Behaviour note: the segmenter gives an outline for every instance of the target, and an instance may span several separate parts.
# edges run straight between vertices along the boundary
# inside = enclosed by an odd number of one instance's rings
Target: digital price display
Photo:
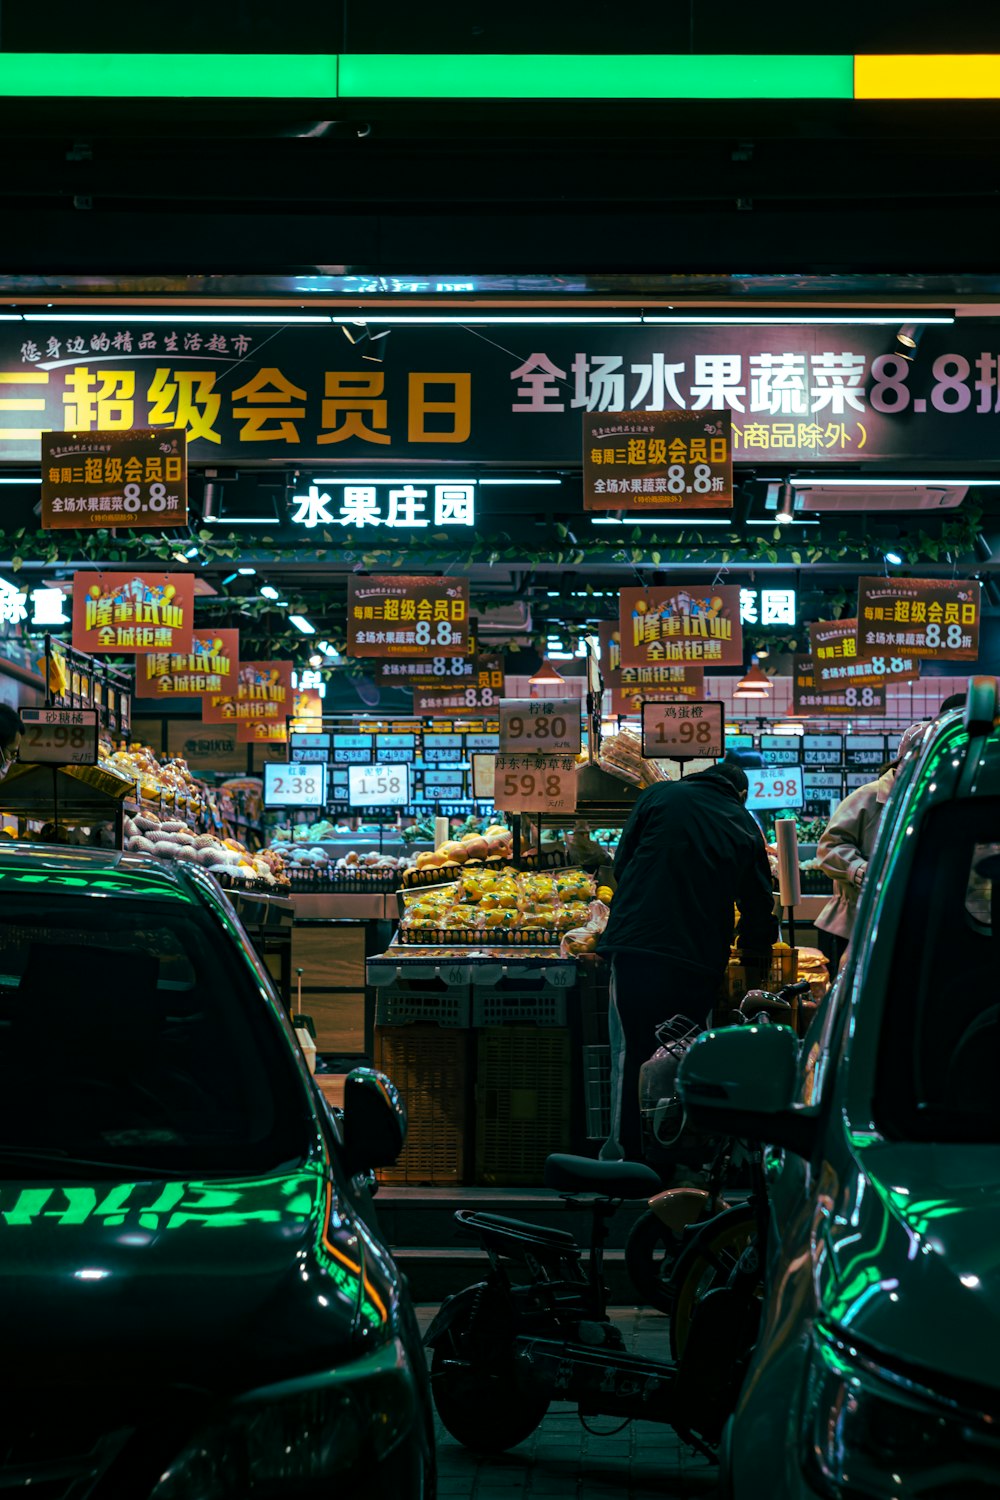
[[[802,770],[797,767],[771,769],[748,769],[749,791],[747,806],[752,809],[796,809],[802,807],[804,800]]]
[[[375,744],[376,756],[381,763],[409,763],[415,760],[416,752],[416,736],[412,734],[400,734],[387,733],[376,735]]]
[[[642,706],[642,754],[644,758],[665,758],[679,760],[721,758],[725,750],[724,706],[721,702],[669,703],[646,702]]]
[[[495,753],[499,748],[499,734],[492,734],[470,733],[465,736],[466,751],[486,752]]]
[[[326,764],[330,758],[331,736],[327,733],[291,733],[289,743],[289,751],[297,764]]]
[[[25,725],[25,733],[20,744],[19,759],[25,763],[45,763],[59,765],[96,765],[98,757],[98,713],[96,709],[65,709],[44,708],[21,710],[21,717]]]
[[[348,766],[349,800],[352,807],[363,808],[402,807],[410,801],[409,784],[409,768],[406,764],[396,765],[377,764],[369,766]]]
[[[363,735],[334,734],[333,739],[333,761],[343,765],[358,764],[371,765],[373,758],[372,737]]]
[[[319,808],[325,805],[327,798],[327,769],[325,765],[301,763],[264,763],[264,804],[269,807],[296,808]]]
[[[579,753],[582,741],[581,704],[579,699],[539,700],[506,700],[500,703],[500,730],[499,741],[501,751],[513,753],[533,752],[547,754]]]

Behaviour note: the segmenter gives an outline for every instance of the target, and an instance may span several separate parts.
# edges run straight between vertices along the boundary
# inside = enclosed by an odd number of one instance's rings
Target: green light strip
[[[340,98],[428,98],[649,99],[815,98],[852,99],[854,62],[852,55],[574,55],[463,55],[347,54],[340,58]]]
[[[73,98],[337,98],[338,87],[338,55],[129,54],[50,54],[0,52],[0,97]]]
[[[305,55],[0,53],[0,96],[48,98],[302,98],[604,99],[853,98],[853,59],[850,55],[829,56],[649,55],[415,55],[393,54]]]

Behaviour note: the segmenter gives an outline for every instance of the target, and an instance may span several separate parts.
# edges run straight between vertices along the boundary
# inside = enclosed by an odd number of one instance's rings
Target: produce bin
[[[413,1185],[454,1185],[464,1183],[469,1157],[467,1136],[471,1113],[468,1107],[471,1053],[469,1031],[419,1023],[400,1026],[375,1026],[375,1066],[390,1077],[402,1095],[408,1114],[407,1142],[396,1164],[379,1169],[376,1175],[382,1182]]]

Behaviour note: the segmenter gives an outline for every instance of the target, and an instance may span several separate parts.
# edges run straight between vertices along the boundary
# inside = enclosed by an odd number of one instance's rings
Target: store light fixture
[[[891,326],[899,323],[899,313],[893,316],[858,314],[788,314],[779,308],[768,316],[722,314],[715,316],[703,314],[696,315],[680,314],[662,315],[644,314],[643,323],[649,325],[675,325],[684,327],[741,326]],[[919,324],[952,325],[955,320],[953,313],[916,318]]]
[[[750,668],[734,689],[734,697],[745,698],[763,698],[769,696],[771,689],[770,681],[760,667],[758,657],[754,654]]]
[[[885,486],[896,488],[909,487],[913,488],[952,486],[1000,486],[1000,479],[969,476],[962,478],[947,478],[936,476],[918,478],[909,475],[896,478],[875,477],[871,476],[861,477],[854,476],[792,477],[787,481],[795,488],[825,487],[862,487]]]
[[[562,480],[557,478],[479,478],[478,483],[482,486],[488,485],[501,486],[558,486],[562,485]]]
[[[262,597],[274,601],[279,599],[279,591],[272,585],[265,584],[260,587],[259,592]]]
[[[534,686],[549,685],[559,685],[564,684],[566,680],[549,661],[547,657],[543,657],[542,661],[536,672],[529,677],[529,683]]]
[[[795,519],[795,493],[791,485],[786,482],[781,488],[781,495],[776,512],[775,519],[776,523],[783,525],[792,524]]]
[[[21,485],[40,485],[42,482],[41,477],[13,476],[15,477],[0,477],[0,485],[10,486]]]
[[[308,661],[311,668],[320,668],[323,664],[323,656],[317,652],[315,652],[309,656]]]
[[[885,551],[883,555],[886,563],[895,566],[901,566],[903,562],[902,556],[898,553],[894,551]]]
[[[27,313],[15,315],[28,322],[88,323],[193,324],[212,326],[225,324],[248,325],[283,325],[290,324],[329,325],[332,321],[330,315],[304,314],[295,309],[275,314],[237,314],[223,313],[210,315],[180,311],[170,314],[123,311],[111,308],[99,313],[63,312],[55,309],[41,313]]]
[[[290,614],[288,617],[289,621],[302,633],[308,635],[315,634],[315,626],[304,616],[297,614]]]
[[[241,566],[236,570],[239,575],[246,576],[254,576],[256,573],[256,568],[251,566]]]
[[[193,545],[184,551],[184,557],[188,559],[192,559],[198,556],[199,552],[197,545]]]
[[[591,517],[591,524],[601,526],[664,526],[700,528],[704,526],[718,526],[733,527],[732,519],[705,519],[700,516],[687,518],[672,516],[657,517],[641,516],[633,516],[623,519],[608,517]]]

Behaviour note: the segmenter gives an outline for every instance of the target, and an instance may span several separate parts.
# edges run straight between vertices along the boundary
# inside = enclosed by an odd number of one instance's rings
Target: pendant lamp
[[[746,674],[740,681],[734,691],[734,697],[745,698],[763,698],[769,696],[771,689],[770,681],[760,667],[756,656],[754,656],[750,667]]]
[[[566,680],[547,659],[543,658],[539,668],[529,678],[529,684],[534,685],[555,685],[564,684]]]

